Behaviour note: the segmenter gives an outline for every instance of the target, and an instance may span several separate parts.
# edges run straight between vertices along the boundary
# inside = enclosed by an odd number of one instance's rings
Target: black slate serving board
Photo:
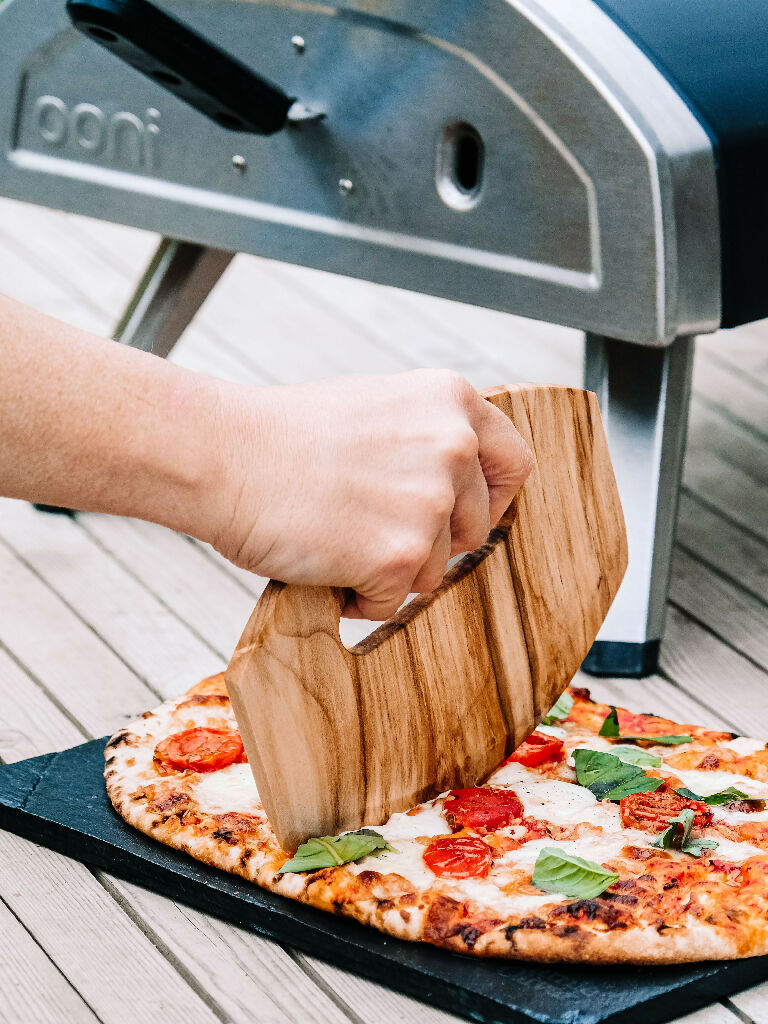
[[[424,945],[407,943],[276,895],[207,866],[151,840],[128,826],[112,809],[105,792],[102,773],[105,738],[67,750],[0,767],[0,827],[266,936],[330,961],[425,1002],[485,1024],[625,1024],[642,1020],[644,1024],[666,1022],[768,977],[768,957],[722,963],[653,968],[534,965],[509,961],[473,960]]]

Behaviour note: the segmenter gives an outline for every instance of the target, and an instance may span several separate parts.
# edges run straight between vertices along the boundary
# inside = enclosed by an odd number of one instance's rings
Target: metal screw
[[[350,179],[342,178],[338,182],[338,189],[341,194],[347,196],[352,194],[355,190],[354,184]]]
[[[297,54],[303,54],[306,46],[305,41],[303,37],[299,35],[294,35],[291,39],[291,43],[295,50]]]
[[[232,160],[232,165],[235,170],[240,173],[244,173],[247,169],[247,161],[243,156],[238,154],[239,155],[233,155]]]

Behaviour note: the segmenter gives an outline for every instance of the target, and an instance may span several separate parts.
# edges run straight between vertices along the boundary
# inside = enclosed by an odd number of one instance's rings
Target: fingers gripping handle
[[[294,627],[300,635],[308,635],[318,628],[337,636],[340,619],[349,593],[339,588],[288,586],[271,581],[268,588],[275,588],[275,613],[280,615],[282,629],[286,627],[292,615],[301,615],[301,621],[295,620]],[[406,627],[418,613],[430,606],[442,592],[472,572],[476,567],[502,539],[514,516],[514,501],[482,547],[462,558],[445,576],[442,583],[430,593],[421,595],[410,602],[352,649],[353,654],[363,657],[396,631]],[[511,408],[508,403],[510,392],[508,387],[500,386],[481,392],[488,402],[504,411],[511,418]],[[545,386],[530,385],[538,391]]]

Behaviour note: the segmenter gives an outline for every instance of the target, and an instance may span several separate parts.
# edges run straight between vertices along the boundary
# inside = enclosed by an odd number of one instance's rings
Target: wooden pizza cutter
[[[391,815],[448,789],[477,784],[534,729],[572,679],[593,642],[622,580],[628,559],[624,521],[596,396],[584,390],[538,385],[493,388],[484,396],[507,414],[535,452],[536,466],[486,545],[457,562],[434,593],[419,596],[351,650],[339,640],[339,618],[346,599],[341,589],[288,585],[271,580],[248,623],[229,666],[226,681],[256,784],[273,828],[284,849],[293,851],[305,838],[382,824]]]

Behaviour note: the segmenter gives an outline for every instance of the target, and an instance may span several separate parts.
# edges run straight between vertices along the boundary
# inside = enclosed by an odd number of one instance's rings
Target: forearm
[[[137,517],[162,524],[209,542],[240,567],[292,583],[349,587],[357,593],[352,612],[382,619],[393,613],[411,589],[430,590],[440,583],[450,554],[480,546],[531,469],[532,453],[505,415],[484,400],[462,377],[444,371],[422,371],[390,376],[354,376],[295,386],[251,388],[215,380],[59,323],[0,296],[0,494],[43,503]]]
[[[218,382],[47,318],[9,299],[0,296],[0,494],[83,510],[100,511],[148,519],[198,535],[205,532],[206,502],[216,485],[217,461],[210,441],[216,418]]]

